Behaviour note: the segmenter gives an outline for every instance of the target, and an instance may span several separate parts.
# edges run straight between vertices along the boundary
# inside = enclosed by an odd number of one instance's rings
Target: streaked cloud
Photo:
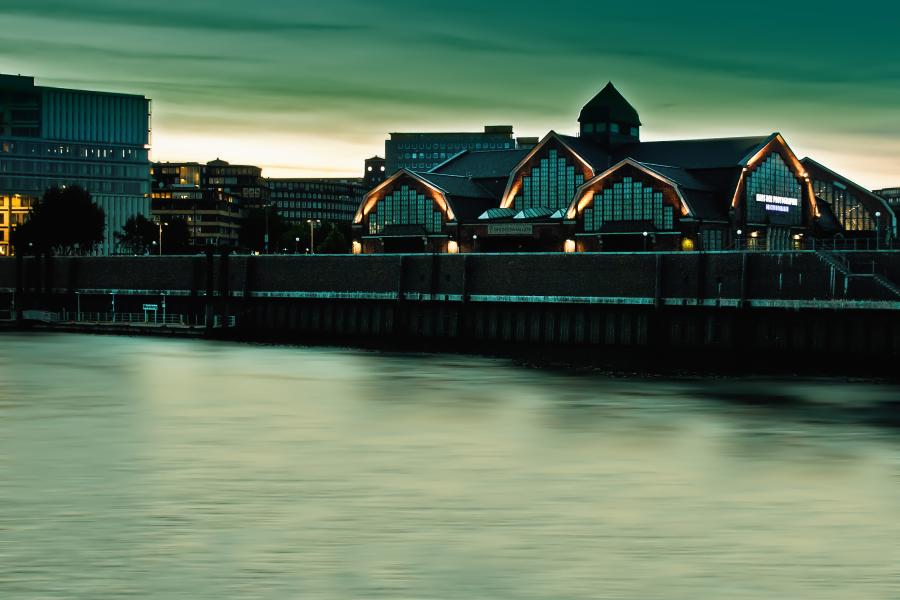
[[[640,5],[576,0],[424,3],[419,0],[330,0],[324,4],[291,0],[156,0],[0,0],[5,42],[0,49],[0,71],[33,74],[45,84],[143,93],[154,100],[154,158],[214,158],[211,154],[286,171],[295,165],[297,174],[358,173],[363,157],[382,152],[388,131],[476,129],[487,123],[513,124],[518,135],[543,135],[549,129],[574,132],[579,108],[608,80],[613,80],[640,111],[646,139],[783,132],[799,153],[828,157],[829,165],[872,187],[900,184],[895,158],[900,148],[900,63],[895,58],[900,6],[880,6],[878,15],[820,3],[813,11],[797,3],[754,11],[743,5],[702,0],[680,3],[651,0]]]

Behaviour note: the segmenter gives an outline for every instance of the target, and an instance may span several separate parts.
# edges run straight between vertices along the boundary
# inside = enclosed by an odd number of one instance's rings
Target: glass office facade
[[[48,188],[77,185],[91,193],[93,201],[104,210],[106,222],[104,241],[98,249],[99,254],[114,254],[118,252],[115,235],[129,218],[137,214],[150,215],[150,184],[148,154],[149,132],[149,100],[140,96],[113,94],[35,86],[32,78],[0,75],[0,196],[5,198],[5,205],[34,204]],[[22,217],[9,214],[0,225],[0,252],[10,254],[11,218],[21,221]],[[22,215],[21,207],[13,214]]]

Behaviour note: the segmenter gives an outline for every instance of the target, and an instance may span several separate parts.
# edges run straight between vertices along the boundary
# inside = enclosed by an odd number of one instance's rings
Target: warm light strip
[[[406,175],[431,190],[433,194],[432,199],[441,209],[445,214],[449,222],[455,220],[455,215],[451,208],[445,192],[412,172],[402,169],[367,194],[354,217],[353,222],[357,224],[362,223],[363,218],[369,214],[374,207],[384,196],[382,192],[390,186],[402,176]]]

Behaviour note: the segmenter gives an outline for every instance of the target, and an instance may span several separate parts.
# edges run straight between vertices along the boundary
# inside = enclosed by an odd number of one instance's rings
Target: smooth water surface
[[[313,599],[900,598],[900,428],[891,426],[899,390],[889,385],[835,380],[675,380],[553,373],[520,368],[504,360],[454,356],[406,356],[337,349],[277,347],[141,338],[6,334],[0,345],[0,598],[32,600],[66,598]]]

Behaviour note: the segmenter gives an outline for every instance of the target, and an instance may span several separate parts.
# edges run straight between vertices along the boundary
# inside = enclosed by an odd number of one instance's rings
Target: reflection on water
[[[1,336],[0,349],[0,599],[74,598],[454,598],[897,598],[900,592],[900,428],[891,427],[898,389],[884,385],[830,381],[679,381],[567,375],[522,369],[501,360],[450,356],[399,356],[344,350],[267,347],[191,341],[50,335]]]

